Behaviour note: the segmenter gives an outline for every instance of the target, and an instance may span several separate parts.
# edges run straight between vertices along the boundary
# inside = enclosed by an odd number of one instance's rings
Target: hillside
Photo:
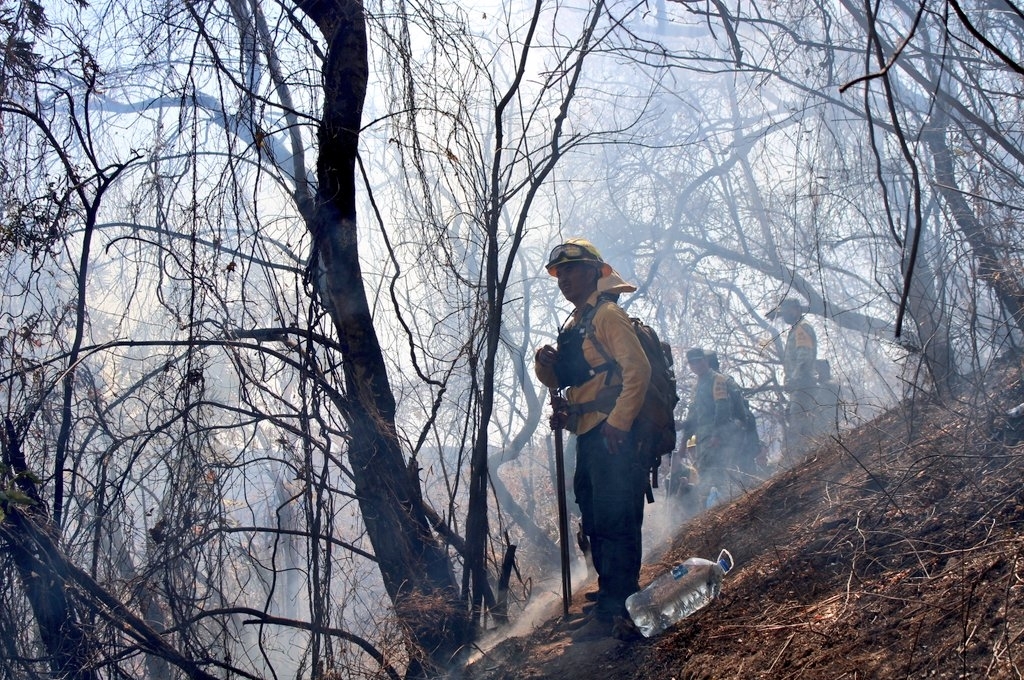
[[[655,639],[627,643],[610,640],[572,644],[556,606],[551,618],[525,637],[512,638],[491,649],[459,675],[467,680],[606,678],[658,679],[741,678],[1020,678],[1024,669],[1024,537],[1020,534],[1024,515],[1024,448],[1001,436],[1007,422],[999,415],[1024,399],[1017,365],[972,398],[945,405],[909,403],[812,452],[804,461],[739,498],[693,519],[673,540],[659,563],[645,563],[641,585],[689,555],[713,558],[723,546],[730,550],[737,564],[724,583],[721,598]],[[578,612],[584,601],[578,592],[572,610]]]

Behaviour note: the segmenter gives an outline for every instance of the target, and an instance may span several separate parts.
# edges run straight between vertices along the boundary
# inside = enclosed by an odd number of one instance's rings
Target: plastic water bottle
[[[721,495],[716,486],[712,486],[707,497],[705,505],[706,509],[711,509],[720,501]]]
[[[733,559],[730,553],[723,549],[715,562],[693,556],[657,578],[645,588],[628,597],[625,604],[632,620],[646,638],[655,636],[679,621],[707,605],[719,594],[723,576],[733,568]]]

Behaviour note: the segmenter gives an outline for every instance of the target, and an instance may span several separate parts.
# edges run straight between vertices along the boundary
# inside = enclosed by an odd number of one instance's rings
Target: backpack
[[[637,439],[639,450],[649,468],[651,476],[651,487],[658,488],[658,472],[662,456],[674,452],[677,443],[674,411],[680,399],[674,371],[672,351],[669,345],[661,341],[655,330],[639,318],[630,317],[634,330],[651,367],[650,379],[644,401],[635,421],[632,430]],[[600,297],[597,304],[581,318],[585,335],[604,358],[607,363],[591,370],[615,370],[617,365],[593,333],[593,317],[599,305],[609,299]],[[653,494],[648,493],[648,500],[653,502]]]
[[[732,404],[733,417],[742,425],[742,438],[739,450],[739,462],[741,469],[752,471],[757,465],[756,460],[764,446],[759,437],[756,418],[750,408],[749,402],[741,393],[737,392]]]
[[[756,418],[750,408],[749,401],[743,396],[741,392],[737,391],[733,397],[731,407],[733,418],[741,424],[744,430],[750,431],[751,430],[756,431]]]

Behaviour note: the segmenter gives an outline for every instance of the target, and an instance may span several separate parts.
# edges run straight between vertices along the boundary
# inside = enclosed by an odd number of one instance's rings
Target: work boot
[[[595,615],[591,617],[586,624],[573,631],[570,636],[574,643],[610,639],[613,637],[613,624],[611,620],[605,617]]]
[[[612,632],[612,636],[618,640],[627,642],[642,639],[643,636],[640,630],[628,616],[615,616],[613,620]]]
[[[586,611],[580,614],[570,613],[568,617],[562,619],[559,625],[560,628],[571,631],[577,630],[591,621],[596,614],[592,611]]]

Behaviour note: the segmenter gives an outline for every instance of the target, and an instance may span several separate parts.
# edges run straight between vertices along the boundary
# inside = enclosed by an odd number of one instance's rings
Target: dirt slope
[[[1024,449],[993,438],[1001,422],[992,416],[1024,400],[1024,393],[1014,367],[973,404],[910,406],[894,411],[817,450],[801,463],[733,502],[697,517],[677,536],[660,563],[645,564],[642,584],[689,555],[712,557],[726,546],[737,561],[718,600],[655,639],[626,643],[610,640],[573,644],[557,616],[527,636],[507,640],[458,674],[466,680],[612,678],[652,679],[749,678],[1020,678],[1024,672],[1024,536]],[[583,605],[578,595],[573,610]]]

